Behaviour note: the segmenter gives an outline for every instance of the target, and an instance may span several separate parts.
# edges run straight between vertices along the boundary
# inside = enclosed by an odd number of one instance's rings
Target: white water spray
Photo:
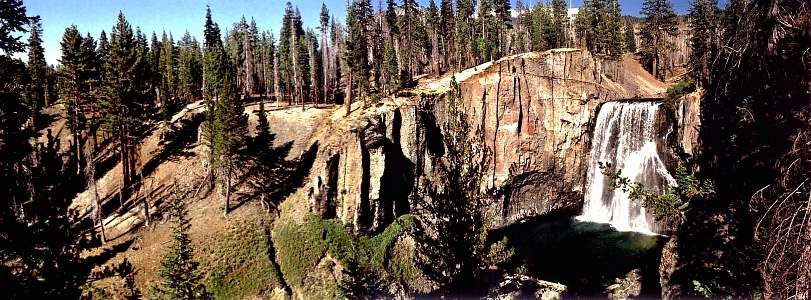
[[[602,105],[598,115],[589,157],[583,214],[577,218],[584,221],[607,223],[620,231],[634,231],[653,234],[656,228],[639,201],[632,201],[626,192],[612,188],[607,178],[599,167],[600,162],[609,163],[621,172],[622,176],[628,178],[633,182],[638,182],[649,188],[661,191],[665,188],[676,184],[675,180],[667,170],[657,151],[657,142],[664,142],[662,137],[658,137],[655,120],[660,104],[655,102],[609,102]]]

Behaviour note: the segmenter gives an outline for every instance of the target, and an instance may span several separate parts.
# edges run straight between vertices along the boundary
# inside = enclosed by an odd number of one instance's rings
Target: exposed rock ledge
[[[491,149],[492,157],[482,188],[495,188],[499,200],[492,210],[496,225],[505,225],[526,217],[558,212],[579,212],[582,206],[583,189],[591,128],[599,104],[609,100],[655,95],[664,91],[663,85],[652,78],[630,59],[613,60],[594,57],[588,52],[575,49],[560,49],[537,53],[528,53],[508,57],[458,73],[465,109],[473,126],[483,129],[486,145]],[[451,76],[423,81],[410,92],[416,96],[388,101],[374,109],[357,110],[347,118],[333,117],[333,123],[315,138],[321,145],[310,180],[310,210],[326,217],[336,217],[362,231],[379,231],[397,216],[412,211],[415,200],[423,196],[416,191],[429,179],[441,182],[441,178],[434,178],[434,167],[444,152],[440,128],[445,118],[444,95]]]

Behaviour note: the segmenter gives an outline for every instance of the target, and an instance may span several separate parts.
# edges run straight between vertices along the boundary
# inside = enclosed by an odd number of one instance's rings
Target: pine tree
[[[291,43],[294,47],[292,54],[293,70],[296,98],[300,103],[303,111],[305,106],[306,98],[309,94],[310,87],[309,72],[310,71],[309,56],[307,41],[303,27],[303,23],[299,9],[296,7],[294,11],[292,22],[292,38]]]
[[[667,53],[671,46],[668,38],[676,35],[678,30],[677,25],[676,15],[669,0],[645,0],[640,12],[644,17],[640,27],[640,50],[642,57],[646,60],[653,76],[660,79],[664,77],[662,73],[664,67],[661,63],[664,53]]]
[[[48,106],[47,99],[45,94],[47,85],[46,78],[46,71],[47,65],[44,56],[44,50],[41,38],[42,30],[39,18],[34,18],[31,22],[30,34],[28,42],[29,46],[28,57],[28,68],[30,79],[30,88],[29,99],[32,110],[31,118],[33,122],[34,127],[36,127],[39,113],[41,109]]]
[[[325,3],[322,2],[321,13],[320,11],[319,27],[321,35],[320,38],[321,57],[322,67],[322,91],[325,103],[331,95],[333,90],[330,84],[333,81],[329,78],[331,74],[330,70],[331,66],[330,59],[330,49],[328,41],[328,37],[330,18],[329,11]]]
[[[146,45],[146,38],[139,31],[133,32],[123,13],[119,13],[118,20],[111,33],[109,52],[105,68],[105,94],[100,103],[104,119],[105,128],[112,133],[117,143],[122,164],[122,183],[119,193],[119,202],[123,204],[124,193],[129,187],[130,183],[135,177],[135,166],[137,158],[137,146],[133,139],[142,121],[147,79],[145,75]]]
[[[431,50],[429,55],[430,67],[431,72],[435,77],[441,72],[440,67],[440,46],[439,37],[440,33],[439,28],[440,21],[439,10],[434,0],[430,0],[426,11],[425,22],[427,26]]]
[[[275,39],[272,32],[266,32],[262,34],[262,39],[261,62],[263,70],[263,74],[264,90],[267,97],[270,98],[270,95],[275,95],[276,91],[276,74],[275,70],[276,62],[276,54]]]
[[[440,23],[439,28],[442,33],[440,37],[442,64],[441,69],[444,71],[449,70],[451,66],[455,66],[455,59],[456,55],[454,46],[456,42],[455,35],[456,26],[455,19],[455,15],[453,9],[453,0],[442,0],[440,6]]]
[[[153,287],[151,298],[156,299],[207,299],[211,297],[202,281],[203,277],[198,268],[199,264],[194,258],[194,250],[189,232],[191,224],[188,218],[184,200],[190,193],[179,188],[175,182],[174,200],[170,202],[169,215],[171,222],[171,241],[168,251],[162,259],[159,274],[161,281],[158,286]]]
[[[417,53],[416,48],[417,47],[415,34],[417,29],[419,6],[415,0],[403,0],[402,9],[403,13],[399,18],[399,27],[401,35],[401,44],[398,45],[399,50],[401,50],[401,56],[403,60],[401,64],[401,69],[406,71],[409,79],[414,76],[417,71],[416,60]]]
[[[177,94],[177,78],[175,57],[176,52],[173,39],[170,33],[167,37],[166,32],[163,32],[160,44],[159,57],[159,71],[161,76],[160,93],[160,106],[161,108],[160,113],[162,120],[169,120],[175,108],[174,98]]]
[[[62,83],[60,91],[62,98],[66,100],[65,107],[67,118],[67,125],[71,132],[72,136],[72,150],[76,164],[75,171],[77,175],[82,170],[83,154],[81,147],[83,144],[83,131],[86,125],[84,115],[86,107],[85,101],[87,94],[87,70],[86,59],[82,50],[83,38],[74,24],[66,29],[61,42],[62,56],[61,61],[60,78]]]
[[[291,3],[287,1],[283,16],[279,39],[279,48],[277,60],[278,66],[278,74],[279,88],[277,97],[286,98],[291,106],[293,99],[293,85],[294,81],[293,74],[293,68],[292,53],[295,48],[291,42],[293,38],[293,23],[294,11]]]
[[[399,82],[399,77],[400,69],[397,57],[397,50],[396,46],[400,31],[399,28],[396,10],[396,3],[392,0],[387,0],[387,6],[385,14],[385,24],[388,32],[387,37],[384,42],[383,65],[382,71],[384,75],[383,80],[386,92],[392,93],[400,88]]]
[[[202,58],[200,52],[200,46],[195,38],[194,39],[187,30],[179,42],[178,65],[178,93],[187,103],[200,96],[202,82]]]
[[[512,9],[510,0],[494,0],[494,13],[496,17],[496,24],[495,28],[496,34],[494,38],[497,42],[494,42],[495,48],[495,56],[491,59],[495,59],[505,55],[509,46],[508,36],[507,32],[513,29],[512,18]]]
[[[591,50],[593,44],[592,40],[595,33],[592,25],[592,21],[594,18],[593,0],[584,0],[583,5],[579,8],[578,13],[575,19],[575,27],[577,35],[577,45],[580,47],[584,47]]]
[[[257,91],[257,71],[255,55],[255,48],[257,47],[258,37],[258,32],[255,21],[252,17],[250,24],[246,27],[242,27],[245,32],[243,34],[243,46],[244,78],[244,83],[243,94],[249,97]]]
[[[630,21],[627,21],[625,25],[625,42],[627,51],[632,53],[636,53],[637,49],[636,40],[635,36],[634,23]]]
[[[552,0],[551,4],[552,10],[552,17],[553,27],[549,42],[550,47],[556,48],[565,47],[567,44],[567,36],[569,24],[568,12],[566,6],[565,0]]]
[[[28,91],[29,70],[22,61],[11,57],[25,49],[25,44],[19,40],[30,20],[22,1],[0,1],[0,14],[3,20],[3,25],[0,31],[0,87],[0,131],[0,217],[0,235],[3,241],[0,245],[0,278],[3,278],[4,297],[12,299],[43,299],[76,298],[80,296],[80,286],[85,283],[86,275],[82,273],[79,254],[87,241],[82,239],[85,233],[70,227],[77,222],[69,218],[68,207],[72,198],[63,188],[74,179],[64,165],[65,158],[58,154],[58,141],[49,133],[46,143],[32,147],[30,140],[34,135],[34,130],[29,121],[32,110],[25,96]]]
[[[471,54],[472,47],[471,43],[472,39],[473,30],[471,22],[473,13],[473,4],[471,0],[458,0],[456,10],[456,41],[455,45],[457,66],[457,71],[461,71],[463,68],[467,68],[473,64],[473,58]]]
[[[247,120],[239,103],[239,94],[233,76],[226,72],[223,76],[221,87],[218,92],[213,121],[214,133],[212,137],[212,144],[213,166],[222,184],[221,190],[224,194],[225,200],[224,214],[229,213],[232,182],[233,177],[236,171],[235,167],[238,157],[238,152],[243,145],[242,139],[246,133],[245,126]],[[232,69],[228,72],[234,72]],[[227,70],[232,68],[226,67]]]
[[[692,33],[690,40],[689,67],[690,73],[690,77],[702,86],[706,83],[710,70],[710,59],[715,51],[717,51],[719,37],[718,28],[720,25],[720,14],[716,0],[694,0],[691,5],[690,11],[688,16]]]
[[[163,103],[161,87],[162,81],[161,62],[161,55],[162,47],[159,41],[155,32],[153,30],[151,37],[149,56],[150,74],[150,80],[149,84],[154,92],[155,104],[159,106]]]
[[[350,75],[347,86],[348,93],[345,103],[348,115],[351,108],[352,97],[351,93],[356,89],[365,103],[369,92],[369,87],[370,67],[368,59],[367,23],[371,16],[371,6],[368,0],[356,0],[348,7],[347,18],[347,25],[349,29],[349,35],[346,44],[346,51],[347,63],[350,69]]]
[[[604,53],[614,57],[619,57],[623,52],[623,45],[620,32],[621,24],[621,9],[618,0],[608,0],[606,10],[605,18],[602,25],[603,27],[603,36],[605,46]]]

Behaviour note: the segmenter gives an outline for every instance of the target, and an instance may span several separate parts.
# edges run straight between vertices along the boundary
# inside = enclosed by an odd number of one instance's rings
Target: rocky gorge
[[[619,61],[595,57],[588,52],[575,49],[562,49],[539,53],[529,53],[505,58],[459,74],[458,80],[466,113],[472,126],[479,133],[471,132],[471,138],[481,139],[488,148],[491,157],[481,186],[482,190],[491,190],[498,199],[493,208],[496,226],[503,226],[528,217],[558,212],[577,213],[582,209],[587,157],[597,113],[602,103],[615,100],[639,101],[659,97],[664,91],[663,85],[645,73],[625,71],[640,67],[628,59]],[[398,99],[399,105],[390,104],[380,105],[318,140],[321,147],[309,182],[311,211],[325,217],[335,217],[362,230],[375,231],[413,208],[410,200],[417,198],[424,179],[433,176],[432,171],[443,151],[441,125],[445,120],[444,94],[448,77],[417,86],[408,99]],[[675,124],[676,111],[670,105],[661,117],[679,128],[672,137],[673,152],[691,153],[692,138],[687,131],[695,129],[694,119],[680,116],[679,121],[691,124]],[[687,106],[688,100],[680,100],[678,116],[697,113],[696,106]]]
[[[323,219],[335,219],[360,236],[382,234],[404,214],[427,218],[425,203],[429,189],[442,189],[445,181],[440,166],[445,151],[443,125],[448,119],[447,94],[453,82],[458,82],[463,110],[472,129],[468,134],[469,138],[486,149],[487,156],[479,188],[491,197],[487,209],[488,229],[505,228],[531,218],[579,215],[583,210],[590,151],[598,113],[605,102],[617,101],[630,102],[659,101],[664,105],[655,118],[657,136],[664,142],[656,149],[669,169],[674,169],[677,159],[689,157],[696,142],[698,97],[663,100],[665,85],[651,77],[630,55],[619,60],[596,56],[580,49],[557,49],[540,53],[528,53],[507,57],[454,74],[438,78],[422,78],[416,86],[368,108],[356,102],[347,118],[342,110],[337,111],[311,135],[311,143],[318,146],[311,172],[301,192],[309,212]],[[411,256],[416,256],[413,237],[401,236],[396,245],[410,244]],[[419,287],[425,292],[437,289],[436,282]],[[334,275],[327,281],[338,282],[341,276]]]

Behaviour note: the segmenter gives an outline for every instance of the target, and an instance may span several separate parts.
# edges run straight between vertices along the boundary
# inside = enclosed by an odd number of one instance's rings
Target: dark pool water
[[[623,277],[631,270],[640,269],[642,276],[642,296],[657,297],[660,291],[658,272],[661,250],[667,237],[649,235],[633,232],[620,232],[613,229],[610,225],[580,221],[568,216],[557,216],[531,219],[493,231],[490,238],[498,241],[506,236],[517,252],[514,266],[524,265],[528,274],[539,279],[561,283],[568,286],[568,296],[579,296],[588,297],[604,295],[605,288],[614,282],[614,278]]]

